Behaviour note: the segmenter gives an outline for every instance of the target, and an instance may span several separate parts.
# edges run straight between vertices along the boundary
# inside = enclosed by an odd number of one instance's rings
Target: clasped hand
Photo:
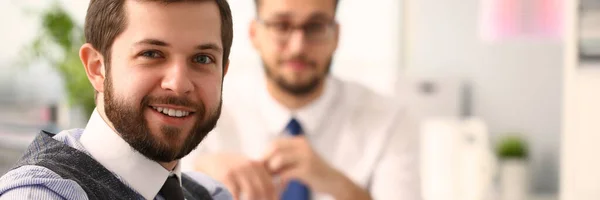
[[[333,180],[342,175],[323,161],[313,150],[304,136],[299,137],[283,138],[273,141],[262,158],[258,160],[252,160],[240,154],[226,153],[215,154],[203,156],[198,163],[198,169],[224,183],[236,200],[277,200],[290,180],[298,180],[306,185],[314,192],[325,192],[328,182]]]

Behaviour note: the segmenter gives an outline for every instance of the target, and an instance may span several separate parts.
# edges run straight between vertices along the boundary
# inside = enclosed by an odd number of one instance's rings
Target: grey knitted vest
[[[134,200],[143,199],[143,197],[121,182],[116,176],[87,154],[65,144],[52,138],[53,134],[42,131],[29,146],[23,157],[19,160],[14,168],[26,165],[34,165],[44,167],[56,173],[65,179],[73,180],[81,186],[90,200],[121,199]],[[187,200],[213,200],[206,188],[192,180],[189,176],[182,174],[182,185],[184,196]]]

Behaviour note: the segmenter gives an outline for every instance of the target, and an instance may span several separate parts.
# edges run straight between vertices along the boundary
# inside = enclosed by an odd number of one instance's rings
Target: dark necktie
[[[178,177],[174,175],[170,176],[169,176],[160,190],[159,193],[165,200],[184,200],[183,191],[179,181]]]
[[[286,187],[286,188],[281,198],[283,200],[309,200],[310,198],[310,191],[308,187],[299,181],[297,180],[291,180]],[[286,131],[290,134],[294,136],[302,135],[303,133],[301,126],[297,120],[293,118],[292,118],[286,127]]]

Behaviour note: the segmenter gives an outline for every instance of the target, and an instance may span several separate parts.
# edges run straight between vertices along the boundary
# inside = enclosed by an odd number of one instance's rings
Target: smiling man
[[[221,94],[223,79],[227,71],[229,53],[232,41],[232,29],[231,12],[226,0],[90,0],[85,25],[86,44],[81,47],[79,54],[88,77],[97,94],[96,102],[97,106],[85,128],[64,131],[57,134],[43,132],[37,137],[24,156],[11,171],[0,178],[0,199],[231,199],[231,195],[217,182],[199,173],[181,174],[178,161],[193,150],[214,127],[221,114]]]

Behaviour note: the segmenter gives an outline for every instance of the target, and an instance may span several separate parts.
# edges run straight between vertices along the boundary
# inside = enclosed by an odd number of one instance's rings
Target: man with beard
[[[417,130],[405,111],[392,100],[378,95],[362,86],[329,76],[331,61],[338,43],[340,26],[335,19],[337,0],[255,0],[257,15],[250,26],[249,34],[253,45],[262,58],[265,74],[256,87],[245,82],[239,91],[224,94],[224,113],[214,133],[210,134],[201,147],[184,159],[185,170],[191,169],[201,171],[223,182],[237,199],[318,199],[385,199],[414,200],[420,198],[420,187],[417,150]],[[229,84],[227,90],[232,89]]]
[[[179,160],[193,150],[214,127],[220,115],[222,82],[227,70],[229,53],[232,41],[232,25],[230,8],[226,0],[91,0],[88,8],[85,25],[86,44],[81,47],[79,54],[89,79],[96,92],[96,108],[85,128],[63,131],[57,134],[42,132],[35,140],[17,165],[0,179],[0,199],[165,199],[169,200],[198,199],[232,199],[231,195],[217,182],[200,173],[181,174]]]

